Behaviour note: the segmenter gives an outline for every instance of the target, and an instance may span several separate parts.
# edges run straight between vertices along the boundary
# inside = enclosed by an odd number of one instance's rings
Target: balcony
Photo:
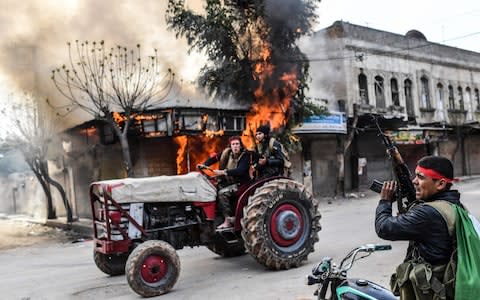
[[[448,114],[449,124],[455,126],[463,125],[465,123],[467,112],[467,110],[463,109],[449,109],[447,110]]]
[[[420,111],[420,123],[431,123],[435,122],[435,109],[433,108],[420,107],[419,109]]]

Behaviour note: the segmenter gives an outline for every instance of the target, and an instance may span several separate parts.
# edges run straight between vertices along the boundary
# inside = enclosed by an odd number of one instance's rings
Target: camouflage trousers
[[[218,206],[224,217],[232,216],[232,206],[236,201],[236,193],[238,190],[239,185],[237,182],[236,184],[232,184],[222,188],[219,190],[217,195],[218,199]]]

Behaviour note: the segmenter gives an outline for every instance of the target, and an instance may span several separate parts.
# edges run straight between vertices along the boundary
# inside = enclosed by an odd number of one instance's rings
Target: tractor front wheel
[[[161,295],[167,293],[172,289],[178,278],[180,273],[180,260],[174,248],[166,242],[158,240],[150,240],[141,244],[134,249],[128,258],[126,265],[126,273],[127,281],[131,288],[138,294],[144,297],[151,297]]]

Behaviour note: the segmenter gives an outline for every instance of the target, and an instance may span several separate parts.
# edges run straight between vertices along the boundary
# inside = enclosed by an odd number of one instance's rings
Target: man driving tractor
[[[235,202],[237,192],[240,186],[251,182],[252,178],[250,177],[249,170],[252,159],[252,155],[244,147],[239,136],[233,136],[229,138],[229,146],[222,151],[220,155],[217,153],[212,154],[203,164],[197,167],[201,168],[204,166],[209,166],[219,161],[219,170],[212,170],[216,176],[221,176],[218,185],[218,205],[224,216],[224,222],[217,227],[219,229],[223,229],[232,227],[234,223],[235,218],[233,215],[231,203]]]

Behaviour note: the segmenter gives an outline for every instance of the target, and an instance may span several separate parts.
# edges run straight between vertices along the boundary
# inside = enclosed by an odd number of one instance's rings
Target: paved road
[[[373,222],[377,198],[370,194],[363,198],[357,199],[339,200],[332,204],[322,203],[321,210],[323,216],[321,222],[323,228],[320,234],[320,241],[306,263],[299,268],[285,271],[268,271],[258,264],[248,255],[236,258],[224,259],[217,256],[204,247],[179,250],[182,268],[180,278],[171,293],[156,298],[164,299],[313,299],[313,287],[304,286],[304,276],[310,272],[312,265],[325,256],[332,256],[336,262],[348,251],[358,245],[369,243],[385,243],[374,234]],[[98,270],[92,260],[92,242],[56,244],[46,246],[37,246],[8,250],[0,252],[0,299],[141,299],[129,287],[124,276],[108,277]],[[352,276],[364,277],[387,286],[390,274],[395,266],[402,259],[406,246],[405,242],[394,242],[392,251],[377,252],[368,258],[358,262],[351,271]],[[474,215],[480,218],[480,179],[460,183],[463,201]]]

